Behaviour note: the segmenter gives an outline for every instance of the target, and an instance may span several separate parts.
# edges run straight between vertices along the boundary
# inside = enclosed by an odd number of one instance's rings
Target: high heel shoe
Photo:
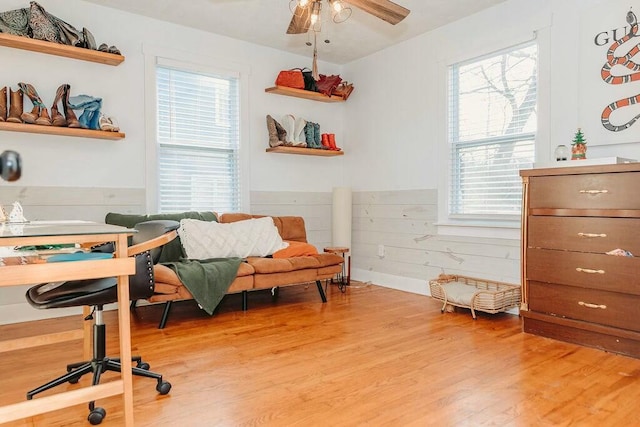
[[[31,112],[24,112],[21,116],[22,120],[26,123],[51,126],[51,121],[49,117],[48,111],[34,87],[30,84],[22,82],[18,84],[24,94],[30,99],[34,106]]]
[[[81,125],[78,119],[70,105],[69,99],[70,95],[70,84],[64,84],[62,101],[63,108],[64,114],[66,118],[67,126],[70,128],[80,128]]]
[[[51,119],[53,126],[62,127],[67,126],[67,121],[63,115],[62,115],[58,109],[58,104],[63,98],[65,85],[62,85],[57,89],[55,98],[53,104],[51,108]]]

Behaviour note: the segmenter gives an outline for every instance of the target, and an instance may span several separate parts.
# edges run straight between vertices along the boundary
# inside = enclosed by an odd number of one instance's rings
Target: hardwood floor
[[[133,353],[138,353],[174,385],[168,396],[158,396],[154,380],[134,378],[135,419],[138,426],[475,426],[479,425],[520,426],[581,426],[640,425],[640,360],[521,333],[520,317],[508,314],[488,315],[481,313],[474,322],[468,311],[440,314],[440,304],[432,298],[354,282],[344,295],[333,285],[328,291],[328,304],[321,304],[315,285],[283,288],[274,302],[269,292],[250,293],[248,312],[242,312],[239,294],[226,297],[216,315],[210,318],[191,301],[177,304],[165,330],[156,329],[163,307],[157,306],[138,307],[132,319]],[[26,391],[60,374],[66,364],[81,358],[81,341],[0,354],[0,404],[21,401]],[[12,426],[87,426],[87,407],[83,405],[8,424]],[[0,326],[2,338],[14,337],[18,331],[60,328],[80,318],[65,318],[28,324]],[[102,426],[120,426],[123,422],[119,396],[97,402],[108,411]],[[105,313],[109,338],[107,353],[117,350],[115,312]],[[81,384],[90,384],[90,378],[83,378]]]

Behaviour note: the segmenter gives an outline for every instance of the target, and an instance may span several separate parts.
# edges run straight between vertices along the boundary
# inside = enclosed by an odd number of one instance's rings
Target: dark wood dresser
[[[640,163],[586,166],[524,170],[520,172],[523,182],[522,239],[522,299],[521,313],[525,332],[640,358]],[[628,250],[634,257],[610,255],[606,253],[616,249]]]

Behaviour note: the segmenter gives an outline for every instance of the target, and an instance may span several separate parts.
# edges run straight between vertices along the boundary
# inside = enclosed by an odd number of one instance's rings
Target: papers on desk
[[[20,265],[53,262],[63,262],[89,260],[108,259],[114,256],[110,253],[88,252],[79,247],[76,243],[67,245],[45,245],[14,247],[0,246],[0,266],[13,265]]]

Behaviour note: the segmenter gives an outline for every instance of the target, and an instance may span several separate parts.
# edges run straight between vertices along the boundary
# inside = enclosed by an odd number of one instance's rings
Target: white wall
[[[592,8],[605,5],[620,8],[622,25],[630,3],[619,0],[511,0],[497,6],[346,65],[343,72],[352,76],[357,88],[347,103],[345,132],[352,152],[358,155],[346,164],[347,179],[355,192],[364,194],[353,199],[367,200],[366,192],[396,192],[400,194],[424,194],[407,190],[439,191],[438,204],[442,208],[447,174],[447,124],[446,109],[447,65],[474,58],[536,37],[539,47],[539,84],[537,162],[548,162],[555,147],[561,143],[569,145],[577,128],[582,126],[578,112],[581,103],[590,102],[588,88],[580,88],[580,18]],[[360,215],[367,221],[376,221],[378,241],[372,240],[372,233],[353,235],[353,246],[363,252],[354,256],[353,277],[382,284],[396,283],[395,287],[414,291],[416,272],[423,271],[422,281],[427,280],[435,267],[456,273],[518,282],[519,256],[514,249],[519,243],[519,230],[513,229],[512,238],[503,240],[503,248],[496,247],[496,239],[469,238],[477,246],[474,253],[461,239],[444,236],[430,220],[421,225],[429,236],[429,244],[416,245],[409,239],[390,239],[395,234],[407,232],[394,229],[398,221],[410,225],[401,202],[374,213],[365,212]],[[640,159],[640,143],[596,146],[594,142],[588,149],[588,158],[617,156]],[[376,257],[376,246],[386,242],[392,245],[390,253],[399,255],[393,261],[406,263],[401,269]],[[433,251],[444,245],[448,254],[466,260],[466,265],[448,262]],[[507,257],[504,262],[480,262],[486,253],[501,254]],[[421,196],[412,203],[419,206],[431,204],[429,199]],[[640,133],[636,124],[635,140],[640,141]],[[354,218],[355,230],[361,219]],[[412,254],[419,255],[412,261]]]
[[[19,186],[145,187],[145,145],[144,62],[143,47],[153,46],[159,49],[178,50],[217,61],[223,67],[236,63],[249,70],[248,100],[249,133],[243,136],[242,143],[250,155],[250,190],[295,190],[330,191],[333,185],[342,185],[344,159],[268,154],[264,152],[268,144],[265,115],[270,114],[276,118],[289,113],[319,122],[323,131],[331,131],[342,141],[344,106],[324,104],[264,93],[265,88],[273,85],[278,70],[311,65],[311,58],[298,56],[275,50],[75,0],[50,0],[41,3],[46,10],[80,29],[87,27],[94,35],[98,44],[103,42],[119,47],[126,59],[121,65],[114,67],[8,48],[0,47],[0,61],[3,65],[2,84],[16,88],[20,81],[33,84],[47,105],[51,105],[57,87],[63,83],[70,83],[72,95],[83,93],[103,98],[103,111],[117,119],[126,138],[118,142],[34,134],[3,133],[0,149],[16,149],[23,155],[24,169]],[[29,6],[26,0],[1,0],[0,11]],[[341,72],[337,66],[320,62],[320,71],[327,74]],[[315,175],[322,179],[295,179]],[[31,108],[31,103],[25,99],[25,109]],[[13,185],[2,182],[0,186]]]

